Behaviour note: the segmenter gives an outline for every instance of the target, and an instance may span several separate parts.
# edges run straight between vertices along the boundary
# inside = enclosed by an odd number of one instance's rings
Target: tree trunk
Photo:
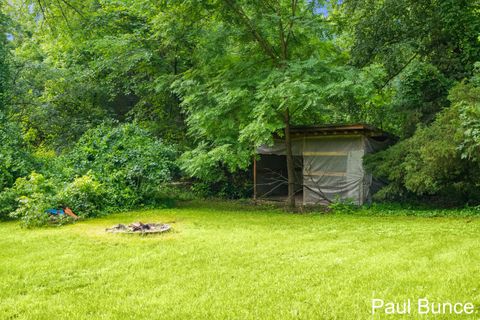
[[[288,192],[287,204],[290,209],[295,209],[295,172],[293,156],[292,149],[290,127],[290,119],[289,110],[287,109],[284,114],[285,134],[286,153],[287,163]]]

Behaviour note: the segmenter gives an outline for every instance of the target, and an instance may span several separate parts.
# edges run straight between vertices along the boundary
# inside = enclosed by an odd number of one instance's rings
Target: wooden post
[[[253,161],[253,198],[255,203],[256,203],[257,197],[257,168],[256,157],[254,154]]]
[[[288,108],[287,108],[284,115],[285,131],[286,158],[287,162],[287,169],[288,191],[287,204],[290,210],[295,209],[295,181],[294,162],[293,158],[291,138],[290,125],[290,117]]]

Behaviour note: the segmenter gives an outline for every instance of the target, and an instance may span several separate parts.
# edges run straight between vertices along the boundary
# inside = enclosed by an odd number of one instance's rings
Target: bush
[[[175,158],[176,153],[174,148],[166,145],[160,140],[154,138],[150,134],[133,123],[119,125],[109,122],[86,132],[71,151],[64,156],[65,162],[70,171],[66,174],[79,176],[88,175],[93,177],[104,186],[104,190],[108,193],[108,198],[112,206],[127,208],[140,204],[157,204],[159,199],[155,196],[165,183],[171,180],[177,173]]]
[[[26,151],[26,147],[22,140],[19,128],[5,117],[0,110],[0,188],[0,192],[4,189],[12,186],[17,178],[28,175],[33,168],[33,163],[31,155]]]
[[[47,209],[56,207],[57,203],[55,197],[56,191],[56,187],[51,180],[46,179],[43,175],[33,172],[29,177],[17,179],[11,191],[17,195],[17,208],[11,213],[11,217],[20,219],[23,225],[27,227],[40,226],[46,224],[49,220],[49,216],[44,212]]]
[[[46,212],[47,209],[69,207],[74,208],[75,213],[82,217],[94,217],[99,215],[109,207],[107,192],[104,190],[103,185],[88,175],[76,178],[70,183],[63,183],[51,178],[50,179],[39,173],[33,172],[29,177],[17,179],[13,187],[0,195],[0,200],[8,204],[4,214],[10,212],[11,217],[20,219],[23,225],[27,227],[33,227],[45,225],[48,223],[63,224],[70,221],[69,216],[49,216]]]
[[[337,196],[332,203],[330,203],[328,207],[335,213],[350,214],[354,213],[360,209],[360,206],[352,199],[341,199],[341,198]]]
[[[74,179],[74,180],[61,190],[57,196],[57,203],[61,203],[63,207],[67,206],[73,208],[75,213],[81,217],[95,217],[105,213],[110,204],[107,190],[105,188],[102,184],[89,175],[85,175]]]
[[[366,157],[366,167],[378,177],[388,181],[388,185],[378,192],[375,198],[393,200],[411,197],[423,197],[453,204],[480,203],[480,158],[476,155],[480,154],[480,109],[479,88],[476,82],[462,83],[452,89],[450,97],[453,105],[439,113],[433,123],[427,127],[418,128],[413,136],[382,152]]]
[[[15,211],[18,206],[18,199],[17,201],[18,196],[17,192],[12,188],[7,188],[9,189],[6,189],[2,192],[0,192],[0,220],[4,220],[11,219],[10,213],[14,211]]]
[[[17,179],[13,187],[0,194],[0,217],[5,217],[11,212],[10,216],[20,219],[25,226],[38,226],[52,221],[44,210],[51,208],[69,207],[82,218],[94,217],[107,213],[127,209],[138,206],[172,206],[175,196],[168,184],[178,172],[175,162],[175,148],[166,145],[133,123],[119,125],[113,122],[108,122],[94,129],[88,130],[71,150],[58,157],[54,153],[40,149],[36,154],[37,162],[42,165],[43,173],[32,172],[30,176]],[[57,219],[56,223],[65,223],[64,219]]]
[[[249,171],[244,171],[240,170],[234,173],[230,173],[229,171],[219,169],[217,175],[211,178],[196,179],[193,181],[191,189],[194,194],[200,197],[215,198],[234,199],[251,198],[253,193],[252,177]]]

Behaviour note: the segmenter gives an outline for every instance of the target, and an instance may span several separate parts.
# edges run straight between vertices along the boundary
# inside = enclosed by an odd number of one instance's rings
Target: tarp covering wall
[[[365,153],[371,152],[384,148],[388,141],[379,141],[363,135],[336,135],[332,136],[304,136],[292,140],[292,151],[295,156],[303,158],[300,162],[296,161],[298,169],[303,173],[303,204],[314,204],[323,203],[325,199],[334,200],[338,198],[345,200],[350,200],[358,204],[362,204],[369,198],[372,181],[371,175],[366,173],[363,167],[363,157]],[[285,143],[281,140],[276,140],[273,146],[263,146],[258,149],[259,155],[286,155]],[[262,182],[266,180],[260,171],[259,178]],[[280,157],[277,161],[286,161],[284,157]],[[298,162],[302,167],[298,168]]]

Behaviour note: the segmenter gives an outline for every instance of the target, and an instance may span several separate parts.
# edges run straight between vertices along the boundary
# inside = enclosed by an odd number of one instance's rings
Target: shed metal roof
[[[304,135],[308,136],[315,135],[355,135],[360,134],[375,137],[391,137],[391,135],[384,131],[375,127],[364,124],[359,123],[355,124],[328,125],[316,126],[296,126],[291,128],[291,134],[297,136]]]

